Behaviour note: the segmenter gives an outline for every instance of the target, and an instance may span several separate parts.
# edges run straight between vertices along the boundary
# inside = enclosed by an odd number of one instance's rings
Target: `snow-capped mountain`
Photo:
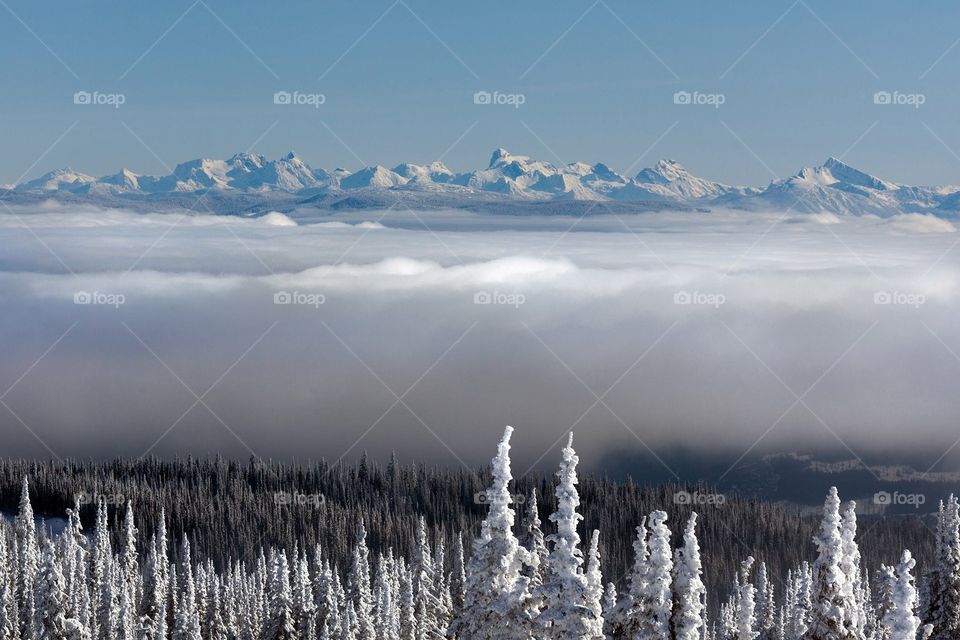
[[[97,182],[97,179],[69,168],[64,168],[49,172],[33,180],[19,184],[14,188],[18,191],[44,191],[73,190]]]
[[[794,210],[802,212],[830,211],[834,213],[887,215],[905,210],[923,209],[936,204],[935,199],[930,198],[933,190],[920,187],[905,187],[870,175],[831,157],[821,166],[804,168],[791,177],[771,182],[769,186],[756,194],[752,202],[744,202],[742,198],[729,198],[724,201],[734,204],[742,204],[749,208],[768,208],[776,210]]]
[[[407,183],[408,179],[389,169],[380,165],[367,167],[341,179],[340,184],[341,188],[346,189],[352,189],[368,187],[387,189],[399,186]]]
[[[960,187],[920,187],[899,184],[868,174],[832,157],[819,166],[803,168],[795,174],[761,188],[729,185],[696,176],[675,160],[661,160],[630,178],[601,163],[554,164],[497,148],[485,168],[456,174],[439,161],[424,165],[404,163],[391,169],[377,164],[352,172],[340,168],[330,171],[313,168],[293,152],[272,161],[261,155],[242,153],[223,160],[201,158],[178,164],[169,175],[157,177],[137,174],[127,168],[99,179],[70,169],[60,169],[14,187],[13,194],[68,194],[72,197],[121,202],[133,198],[177,202],[180,194],[215,193],[222,199],[240,199],[247,208],[259,199],[282,199],[311,206],[339,208],[376,207],[401,199],[414,206],[457,207],[509,206],[513,208],[536,205],[536,211],[551,212],[546,203],[566,201],[607,202],[621,210],[687,207],[809,212],[886,216],[910,212],[925,212],[954,217],[960,210]]]

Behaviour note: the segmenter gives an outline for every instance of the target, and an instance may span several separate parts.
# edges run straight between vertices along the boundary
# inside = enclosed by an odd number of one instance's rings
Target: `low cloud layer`
[[[7,456],[206,455],[331,459],[367,452],[445,464],[485,462],[504,423],[516,426],[517,469],[556,462],[551,448],[572,426],[585,464],[596,466],[613,452],[655,462],[680,449],[734,463],[745,451],[826,449],[875,460],[899,451],[933,463],[955,442],[960,404],[958,261],[953,224],[938,219],[786,219],[754,213],[662,214],[610,219],[509,219],[462,214],[377,212],[316,219],[301,211],[260,220],[50,208],[0,215],[0,337],[6,347],[0,365],[0,428]]]

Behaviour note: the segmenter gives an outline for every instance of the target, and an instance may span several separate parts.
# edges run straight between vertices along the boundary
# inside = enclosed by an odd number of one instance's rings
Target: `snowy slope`
[[[74,190],[85,185],[96,182],[96,179],[88,175],[75,171],[70,168],[64,168],[49,172],[31,181],[17,185],[15,189],[19,191],[43,191]]]
[[[884,216],[907,212],[918,212],[936,207],[944,197],[944,193],[935,188],[903,186],[868,174],[831,157],[822,165],[815,167],[805,167],[791,177],[771,182],[769,186],[757,194],[727,196],[719,200],[723,203],[752,209],[763,208],[786,211],[812,212],[827,211],[838,214],[864,215],[869,214]]]

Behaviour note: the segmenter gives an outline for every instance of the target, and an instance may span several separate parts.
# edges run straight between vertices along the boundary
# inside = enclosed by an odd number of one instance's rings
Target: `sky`
[[[99,176],[126,166],[140,173],[163,174],[177,162],[199,157],[225,157],[247,150],[274,157],[294,149],[312,166],[327,168],[442,160],[455,171],[484,166],[496,146],[550,161],[600,161],[631,174],[663,157],[679,160],[698,175],[730,183],[760,185],[834,156],[887,179],[913,184],[960,184],[960,81],[957,3],[775,1],[642,3],[613,0],[467,4],[412,0],[352,3],[177,0],[159,3],[6,1],[0,9],[1,84],[0,183],[13,183],[65,165]],[[273,104],[277,91],[300,92],[306,104]],[[74,92],[98,93],[107,104],[74,104]],[[498,93],[505,104],[474,104],[475,92]],[[674,104],[676,91],[698,96],[706,104]],[[902,104],[874,104],[876,91],[900,96]]]
[[[647,476],[717,481],[748,454],[821,451],[873,464],[909,461],[919,470],[956,471],[959,356],[956,229],[950,221],[914,214],[889,219],[712,211],[588,218],[572,228],[570,220],[423,211],[429,230],[411,213],[362,211],[332,217],[307,210],[263,218],[112,211],[50,203],[0,214],[0,331],[5,349],[0,364],[0,428],[5,454],[25,457],[208,456],[319,459],[356,458],[360,453],[453,466],[484,464],[505,423],[517,428],[512,448],[517,472],[555,464],[558,443],[573,429],[585,469],[609,471],[609,458],[643,460]],[[678,448],[711,463],[686,476],[671,456]]]

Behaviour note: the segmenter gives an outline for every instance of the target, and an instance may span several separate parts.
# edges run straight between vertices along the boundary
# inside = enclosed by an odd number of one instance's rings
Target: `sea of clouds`
[[[304,210],[249,218],[172,213],[140,214],[52,204],[0,213],[0,401],[0,434],[6,455],[77,457],[207,454],[292,459],[356,457],[360,452],[449,465],[484,463],[505,423],[515,425],[516,472],[555,462],[557,442],[573,427],[584,464],[596,468],[612,454],[635,454],[673,475],[670,451],[691,450],[734,462],[744,453],[820,448],[876,460],[906,450],[932,463],[953,461],[960,403],[959,236],[951,222],[924,215],[853,219],[824,214],[793,216],[724,211],[587,218],[519,218],[447,212],[367,212],[327,216]]]

